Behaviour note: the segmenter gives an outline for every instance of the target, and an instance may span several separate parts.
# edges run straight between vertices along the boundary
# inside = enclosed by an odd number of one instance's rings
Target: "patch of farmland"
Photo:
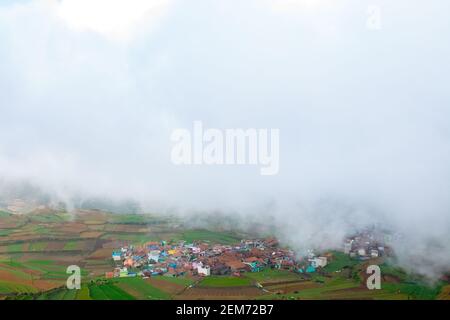
[[[65,221],[65,218],[61,216],[54,213],[47,214],[45,213],[37,213],[33,214],[29,214],[28,217],[30,222],[47,223],[57,223]]]
[[[200,229],[198,230],[188,230],[181,233],[178,237],[182,240],[189,242],[198,241],[209,241],[213,243],[228,244],[232,244],[236,243],[240,241],[240,237],[231,233],[213,231]]]
[[[188,276],[181,276],[177,277],[162,277],[150,278],[153,279],[160,279],[166,282],[168,282],[176,284],[181,286],[186,287],[194,283],[197,279],[192,278]]]
[[[315,287],[310,288],[301,290],[296,293],[292,292],[285,294],[272,294],[264,295],[261,299],[286,299],[290,298],[319,300],[322,299],[332,299],[333,295],[337,290],[348,289],[354,289],[360,287],[360,283],[351,280],[336,278],[329,280],[328,278],[324,284],[319,284]]]
[[[205,277],[199,284],[199,286],[204,287],[234,287],[247,286],[252,285],[252,280],[247,278],[241,277],[219,276],[208,276],[210,277]]]
[[[90,296],[89,287],[86,285],[82,285],[80,290],[77,290],[76,298],[74,299],[79,300],[92,300]]]
[[[117,224],[115,225],[109,225],[105,226],[105,231],[109,232],[110,233],[148,233],[150,229],[146,227],[141,225],[133,225],[121,224]]]
[[[34,279],[47,280],[63,280],[67,279],[66,269],[68,265],[67,264],[61,265],[57,264],[55,261],[43,260],[33,260],[35,261],[14,262],[14,267],[21,270],[26,270],[27,273],[33,271],[33,273],[38,275],[37,277],[33,277]]]
[[[91,254],[89,255],[89,259],[110,259],[112,254],[112,250],[108,248],[100,248],[102,249],[98,249]]]
[[[126,241],[130,243],[138,244],[142,244],[149,241],[157,241],[161,240],[159,238],[155,238],[155,235],[151,235],[144,233],[139,234],[133,233],[114,233],[112,234],[106,234],[101,237],[101,239],[107,240]]]
[[[31,270],[21,268],[9,269],[5,267],[5,264],[2,264],[2,268],[0,270],[0,281],[3,282],[3,289],[5,290],[6,287],[10,288],[16,287],[26,289],[25,291],[17,291],[20,292],[34,292],[38,290],[43,291],[51,289],[62,285],[60,282],[43,280],[38,278],[41,274],[35,270]],[[9,292],[0,291],[2,293],[7,293]],[[12,293],[16,291],[11,291]]]
[[[342,289],[333,291],[329,291],[323,294],[323,299],[344,300],[403,300],[408,298],[408,296],[404,294],[393,292],[389,292],[383,289],[379,290],[369,290],[365,287],[361,286],[357,288]]]
[[[443,284],[439,283],[431,286],[424,284],[409,282],[411,283],[386,283],[382,284],[382,288],[388,292],[395,293],[399,293],[407,295],[409,299],[429,300],[433,300],[437,298],[442,290]]]
[[[0,229],[0,237],[4,237],[10,235],[13,231],[14,230],[8,229]]]
[[[11,215],[11,213],[1,210],[0,211],[0,218],[9,218]]]
[[[11,282],[3,280],[0,280],[0,294],[19,293],[33,293],[37,292],[37,289],[29,285],[19,283],[15,282]]]
[[[26,244],[22,243],[18,243],[14,244],[8,245],[8,253],[21,252],[25,251],[24,249]]]
[[[33,287],[35,287],[40,291],[45,291],[60,287],[65,284],[65,280],[64,279],[59,281],[57,280],[46,280],[36,279],[38,280],[33,280],[33,284],[32,282]]]
[[[159,277],[152,277],[144,280],[148,283],[154,287],[159,289],[172,295],[182,292],[186,287],[187,286],[179,283],[171,282],[167,277],[161,276],[157,276]]]
[[[272,283],[269,285],[264,285],[264,288],[272,292],[277,292],[288,293],[293,292],[310,289],[321,287],[318,283],[310,281],[306,281],[304,282],[297,282],[277,283]]]
[[[186,289],[183,293],[174,297],[175,299],[188,300],[206,299],[215,300],[227,299],[240,300],[245,300],[255,298],[261,295],[263,292],[255,287],[241,287],[217,288],[195,287]]]
[[[87,251],[91,251],[95,249],[96,247],[96,239],[89,239],[85,240],[79,241],[78,249],[80,250]]]
[[[88,225],[88,229],[91,231],[104,231],[105,229],[105,225],[101,224],[103,225]]]
[[[450,285],[447,285],[443,287],[439,295],[438,294],[438,299],[441,300],[450,300]]]
[[[27,233],[21,233],[15,232],[11,234],[7,237],[3,239],[6,241],[15,242],[19,241],[22,242],[28,242],[39,241],[46,237],[44,235]]]
[[[49,243],[48,241],[47,248],[46,246],[45,250],[50,251],[62,251],[64,248],[66,244],[64,241],[50,241]]]
[[[259,272],[249,272],[245,273],[245,276],[264,285],[269,284],[274,282],[287,281],[292,281],[299,280],[302,278],[297,274],[287,270],[270,269],[266,269]]]
[[[61,232],[72,234],[79,234],[84,231],[87,231],[88,229],[86,225],[82,223],[71,222],[63,225],[62,226],[60,229]]]
[[[113,214],[109,216],[108,221],[109,223],[118,224],[147,224],[154,223],[156,219],[148,215],[134,214]]]
[[[117,282],[115,280],[114,284],[130,294],[136,298],[142,300],[155,300],[170,299],[170,294],[158,287],[154,286],[150,283],[140,278],[124,278],[122,279],[118,279]]]
[[[95,300],[135,300],[135,298],[131,295],[122,289],[112,284],[108,283],[99,285],[96,284],[90,285],[89,289],[90,293],[90,297]]]
[[[80,234],[80,238],[97,238],[101,237],[104,233],[103,232],[95,231],[87,231]]]
[[[87,226],[94,225],[104,225],[106,222],[103,220],[83,220],[84,224],[89,225]]]
[[[359,260],[353,259],[348,255],[341,252],[333,251],[332,254],[332,259],[324,269],[324,271],[329,272],[333,272],[341,270],[345,267],[352,267],[358,264]]]
[[[48,242],[44,241],[40,242],[34,242],[30,243],[28,250],[29,251],[45,251],[48,245]]]
[[[82,241],[72,240],[74,241],[70,241],[66,242],[63,248],[63,250],[68,251],[81,250],[79,249],[83,248],[85,243]]]

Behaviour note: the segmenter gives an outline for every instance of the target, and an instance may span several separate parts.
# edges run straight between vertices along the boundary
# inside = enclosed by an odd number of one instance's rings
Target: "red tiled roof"
[[[229,261],[225,263],[228,266],[233,270],[238,270],[247,268],[247,266],[243,263],[240,261],[235,260],[233,261]]]

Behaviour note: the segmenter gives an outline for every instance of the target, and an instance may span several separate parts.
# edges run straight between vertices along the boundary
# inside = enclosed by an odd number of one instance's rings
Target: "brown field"
[[[54,242],[49,242],[46,247],[46,250],[51,251],[62,251],[65,245],[65,242],[63,241],[56,241]]]
[[[181,294],[174,297],[176,299],[197,300],[208,299],[212,300],[229,299],[243,300],[248,299],[252,299],[263,294],[262,291],[255,287],[241,287],[219,288],[205,288],[196,287],[187,289]]]
[[[85,224],[89,226],[94,225],[104,225],[105,223],[105,221],[101,220],[87,220],[83,222],[85,223]]]
[[[137,290],[130,285],[130,284],[124,282],[120,282],[116,284],[116,285],[131,295],[135,297],[140,300],[144,300],[148,298],[141,292],[142,291]]]
[[[88,231],[80,234],[80,238],[97,238],[101,237],[104,233],[103,232],[93,231]]]
[[[88,229],[92,231],[103,231],[105,229],[105,225],[103,224],[94,225],[90,224],[92,225],[88,225]]]
[[[153,286],[172,295],[178,294],[178,293],[182,292],[185,288],[184,286],[161,279],[156,278],[152,278],[146,279],[147,282]]]
[[[107,259],[111,258],[111,253],[112,255],[111,249],[107,248],[100,248],[102,249],[98,249],[91,254],[89,256],[90,259]]]
[[[52,289],[61,286],[61,281],[49,280],[34,279],[34,277],[38,276],[40,272],[32,271],[26,271],[30,274],[29,278],[25,278],[16,276],[13,272],[10,272],[6,270],[0,270],[0,279],[3,281],[9,282],[17,284],[29,286],[35,288],[40,291],[44,291]]]
[[[61,286],[64,285],[65,281],[61,280],[60,281],[56,280],[42,280],[38,279],[40,280],[34,280],[32,284],[32,286],[36,288],[40,291],[47,291]]]
[[[296,282],[276,283],[272,283],[268,285],[263,285],[265,289],[273,292],[288,293],[309,289],[320,287],[320,285],[316,283],[311,281],[306,281],[308,282]]]
[[[106,225],[105,227],[105,231],[115,232],[132,233],[145,233],[149,232],[149,228],[140,226],[141,225],[127,225],[123,224],[125,225]]]
[[[87,231],[88,229],[86,225],[81,223],[70,222],[61,226],[59,230],[60,230],[65,233],[78,234],[84,231]]]
[[[94,239],[89,239],[91,240],[87,240],[79,241],[77,246],[76,249],[85,251],[87,253],[93,251],[94,251],[96,244],[96,240]]]
[[[438,297],[439,300],[450,300],[450,285],[446,285],[448,286],[444,286],[439,296]]]
[[[23,234],[15,233],[3,238],[3,240],[6,241],[14,242],[17,241],[30,241],[28,242],[44,239],[46,238],[42,235],[40,235],[34,234],[36,235],[28,234]]]

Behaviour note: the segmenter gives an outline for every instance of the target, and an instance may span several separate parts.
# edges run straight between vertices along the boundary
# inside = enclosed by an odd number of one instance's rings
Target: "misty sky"
[[[403,264],[413,263],[420,271],[437,272],[450,265],[450,25],[448,18],[450,3],[444,0],[296,0],[184,0],[29,0],[15,1],[0,2],[0,176],[9,180],[25,179],[66,200],[74,195],[137,199],[148,210],[185,212],[218,210],[251,219],[272,218],[282,238],[294,246],[335,246],[346,232],[373,223],[380,223],[400,231],[408,240],[398,244]],[[191,128],[195,119],[212,128],[280,128],[280,173],[275,176],[260,176],[256,166],[174,166],[170,160],[170,134],[174,128]],[[381,8],[381,30],[372,30],[366,26],[368,5]],[[434,261],[421,260],[430,253]]]

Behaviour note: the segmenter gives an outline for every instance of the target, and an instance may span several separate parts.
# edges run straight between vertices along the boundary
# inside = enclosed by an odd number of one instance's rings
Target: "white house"
[[[366,254],[366,250],[364,248],[360,248],[359,250],[358,248],[358,255],[361,256],[365,256]]]
[[[311,265],[315,268],[321,267],[325,267],[327,264],[327,258],[325,257],[315,257],[317,258],[310,259]]]
[[[160,257],[160,251],[158,250],[153,250],[148,253],[148,261],[151,261],[158,262],[158,261]]]
[[[210,267],[208,266],[198,266],[197,269],[197,271],[199,275],[210,276]]]
[[[121,252],[113,252],[112,257],[114,261],[121,261],[122,259]]]
[[[348,242],[344,244],[344,253],[346,254],[350,254],[352,247],[352,243],[350,242]]]

